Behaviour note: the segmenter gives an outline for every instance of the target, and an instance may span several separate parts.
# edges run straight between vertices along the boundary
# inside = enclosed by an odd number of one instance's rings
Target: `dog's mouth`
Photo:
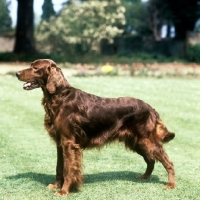
[[[30,90],[40,87],[40,85],[38,83],[34,82],[27,82],[23,85],[23,89],[28,90]]]

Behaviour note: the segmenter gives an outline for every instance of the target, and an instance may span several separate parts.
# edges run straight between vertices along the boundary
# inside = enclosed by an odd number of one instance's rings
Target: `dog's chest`
[[[58,98],[55,97],[51,99],[49,99],[43,98],[42,103],[44,107],[45,113],[46,113],[45,116],[45,120],[48,120],[48,124],[51,125],[55,122],[54,121],[60,110],[60,105],[62,104],[62,100],[61,102],[60,98],[56,97]]]
[[[44,98],[43,97],[42,103],[44,107],[45,112],[44,125],[50,136],[55,140],[58,140],[55,138],[59,137],[57,135],[57,129],[55,125],[55,120],[58,115],[60,111],[61,100],[54,98],[51,99],[51,100]]]

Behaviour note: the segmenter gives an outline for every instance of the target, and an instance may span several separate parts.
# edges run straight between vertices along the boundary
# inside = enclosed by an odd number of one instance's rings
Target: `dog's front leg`
[[[64,162],[63,169],[63,181],[62,189],[56,192],[55,196],[64,196],[73,191],[78,190],[82,183],[82,159],[82,153],[80,148],[79,145],[75,144],[74,143],[70,141],[62,141],[63,155],[63,164]]]
[[[61,188],[63,183],[63,153],[62,146],[59,144],[57,144],[57,159],[56,174],[56,179],[54,183],[55,184],[50,184],[46,187],[49,189],[54,189]]]

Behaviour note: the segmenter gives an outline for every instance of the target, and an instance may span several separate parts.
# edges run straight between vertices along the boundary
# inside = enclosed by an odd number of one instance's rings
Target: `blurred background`
[[[200,28],[200,0],[99,0],[15,0],[0,0],[0,62],[9,62],[32,61],[39,58],[50,58],[58,62],[66,63],[65,65],[81,63],[81,68],[85,68],[87,64],[93,63],[100,63],[106,66],[123,65],[123,69],[129,69],[132,76],[141,62],[148,68],[154,63],[169,62],[176,66],[179,63],[193,63],[192,66],[196,67],[200,61],[200,36],[199,32]],[[90,66],[91,69],[96,66]],[[154,64],[153,68],[157,68]]]

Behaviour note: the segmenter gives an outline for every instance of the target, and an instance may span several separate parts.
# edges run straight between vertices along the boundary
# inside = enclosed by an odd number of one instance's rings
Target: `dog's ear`
[[[58,68],[54,62],[50,62],[50,65],[46,68],[48,77],[46,87],[50,94],[54,94],[55,93],[57,88],[64,86],[66,86],[67,81],[65,79],[60,68]]]

